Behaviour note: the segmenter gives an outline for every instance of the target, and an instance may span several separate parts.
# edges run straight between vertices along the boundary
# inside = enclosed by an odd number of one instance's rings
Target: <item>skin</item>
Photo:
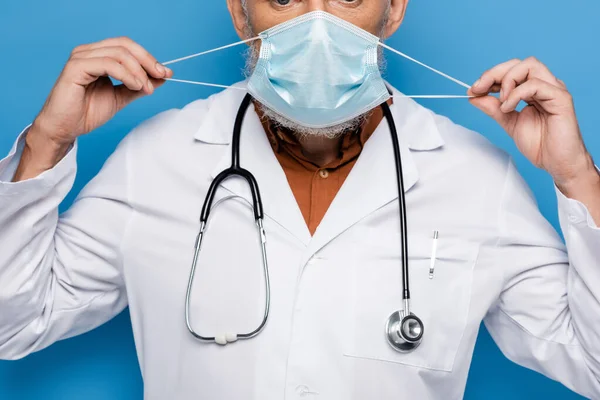
[[[564,194],[585,204],[596,222],[600,223],[600,176],[584,143],[579,129],[572,98],[564,83],[558,79],[538,60],[531,58],[524,60],[512,60],[497,66],[484,73],[467,93],[478,97],[470,100],[472,104],[497,121],[514,140],[518,148],[534,165],[547,171]],[[77,137],[88,133],[110,120],[117,112],[136,99],[154,92],[173,73],[158,64],[155,58],[140,46],[127,38],[116,38],[76,47],[27,136],[23,154],[14,181],[30,179],[57,164]],[[403,21],[408,0],[247,0],[247,17],[240,0],[226,0],[235,29],[241,38],[248,38],[248,19],[254,32],[259,32],[305,13],[318,10],[326,11],[350,22],[378,36],[381,32],[383,19],[389,3],[389,17],[384,28],[384,36],[388,37],[395,33]],[[301,143],[307,156],[321,166],[336,157],[340,139],[304,138]],[[525,101],[530,105],[519,112],[514,110],[520,101]],[[123,85],[113,86],[107,76],[123,81]],[[381,114],[373,113],[372,118],[381,118]],[[499,99],[489,94],[500,92]]]
[[[167,68],[160,65],[154,57],[138,44],[126,37],[108,39],[95,43],[82,45],[75,48],[55,84],[42,109],[34,121],[26,137],[23,153],[13,181],[17,182],[33,178],[56,165],[66,154],[69,147],[77,137],[88,133],[108,122],[119,111],[136,99],[149,94],[165,82],[160,78],[170,77],[174,74]],[[113,86],[109,76],[121,81],[122,85]]]
[[[583,141],[576,116],[573,99],[565,84],[551,73],[548,68],[537,59],[531,57],[525,60],[512,60],[494,67],[484,73],[468,92],[469,95],[482,96],[470,100],[472,104],[497,121],[514,141],[521,153],[537,167],[549,172],[557,186],[565,196],[580,201],[587,207],[596,223],[600,224],[600,175],[596,169],[592,158]],[[521,100],[529,105],[519,112],[515,109]],[[499,99],[487,94],[500,92]]]

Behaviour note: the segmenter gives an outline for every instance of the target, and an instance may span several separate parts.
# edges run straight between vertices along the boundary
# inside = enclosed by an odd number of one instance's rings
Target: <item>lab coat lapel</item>
[[[305,245],[309,244],[310,234],[283,170],[275,155],[253,105],[249,106],[242,127],[240,142],[240,163],[241,167],[251,172],[257,181],[262,199],[265,216],[275,221]],[[238,90],[239,94],[222,93],[223,99],[216,99],[211,103],[209,111],[197,136],[201,140],[213,140],[227,145],[225,152],[211,173],[213,179],[222,171],[231,165],[233,123],[245,93]],[[252,196],[246,181],[238,177],[232,177],[223,182],[222,187],[235,194],[244,198],[252,205]],[[214,133],[203,130],[208,128],[212,129]]]
[[[392,144],[387,122],[384,118],[365,146],[355,165],[328,210],[317,230],[312,238],[284,173],[269,143],[263,127],[252,104],[246,114],[241,135],[240,163],[242,167],[253,173],[258,183],[263,202],[265,214],[289,232],[307,247],[306,260],[337,236],[366,216],[398,198]],[[440,135],[432,112],[422,107],[392,88],[395,103],[390,107],[398,131],[402,161],[405,192],[409,191],[419,179],[419,174],[411,152],[433,150],[443,145],[444,141]],[[215,144],[228,145],[223,155],[212,171],[212,178],[231,165],[231,140],[234,121],[239,107],[246,92],[231,89],[210,98],[208,110],[195,136],[197,140]],[[239,178],[230,178],[223,183],[223,187],[251,202],[251,194],[246,182]],[[235,85],[243,86],[244,82]]]
[[[395,163],[388,123],[385,117],[367,142],[349,175],[328,210],[311,241],[303,264],[333,239],[368,215],[385,205],[398,199]],[[443,143],[431,112],[423,108],[410,99],[401,98],[395,99],[391,109],[399,136],[401,159],[403,169],[404,189],[406,193],[418,182],[419,174],[411,150],[430,150],[440,147]]]

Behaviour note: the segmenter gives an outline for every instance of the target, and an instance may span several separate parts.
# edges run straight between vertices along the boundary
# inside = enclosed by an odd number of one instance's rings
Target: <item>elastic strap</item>
[[[471,86],[438,70],[423,63],[411,57],[380,42],[379,45],[384,48],[393,52],[425,68],[430,70],[435,73],[440,75],[470,90]]]
[[[391,97],[398,98],[402,98],[425,99],[458,99],[473,98],[478,96],[458,95],[405,95],[401,94],[399,95],[395,95]]]
[[[205,86],[221,88],[226,88],[237,89],[241,90],[246,91],[246,88],[235,86],[222,85],[203,82],[195,81],[184,80],[171,78],[164,78],[164,80],[175,82],[190,84]]]
[[[244,40],[227,45],[209,50],[198,53],[184,57],[162,63],[162,65],[169,65],[207,54],[215,52],[247,43],[254,41],[261,37],[257,36],[252,38]]]

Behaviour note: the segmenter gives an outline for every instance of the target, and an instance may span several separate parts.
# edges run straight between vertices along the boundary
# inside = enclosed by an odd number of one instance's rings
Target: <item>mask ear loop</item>
[[[233,47],[255,41],[261,38],[260,35],[252,38],[240,41],[227,45],[216,48],[191,55],[180,58],[162,63],[162,65],[167,65],[177,63],[183,61],[200,56]]]
[[[465,88],[470,90],[471,86],[438,70],[407,55],[391,47],[386,45],[383,43],[379,42],[380,46],[397,54],[427,69],[456,83],[461,86],[465,87]]]
[[[246,88],[237,86],[232,86],[217,84],[195,81],[184,80],[171,78],[163,78],[164,80],[169,81],[196,85],[212,87],[229,89],[233,89],[245,91],[247,90]]]
[[[457,84],[466,88],[470,90],[471,86],[449,75],[438,70],[403,53],[379,41],[378,45],[419,65]],[[469,98],[473,98],[477,96],[459,95],[397,95],[391,97],[403,97],[421,99],[450,99]]]
[[[229,48],[248,43],[255,41],[261,38],[260,35],[252,38],[240,41],[227,45],[216,48],[180,58],[168,61],[162,63],[162,65],[168,65],[173,64],[197,57]],[[190,84],[212,87],[223,88],[228,88],[241,90],[246,91],[246,89],[241,87],[216,84],[196,81],[185,80],[170,78],[164,78],[164,80],[169,81]]]

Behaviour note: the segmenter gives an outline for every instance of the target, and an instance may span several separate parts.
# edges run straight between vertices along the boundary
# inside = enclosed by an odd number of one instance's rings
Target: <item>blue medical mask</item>
[[[171,81],[247,91],[268,108],[296,123],[309,128],[326,128],[346,122],[371,110],[391,97],[382,78],[378,65],[378,46],[385,48],[442,76],[466,88],[471,86],[382,43],[379,38],[344,20],[322,11],[316,11],[305,14],[269,29],[252,38],[163,63],[167,65],[258,40],[262,40],[259,58],[246,88],[239,86],[229,86],[211,83],[176,79],[166,79]],[[431,98],[465,98],[471,96],[457,95],[398,95],[394,97]]]
[[[315,11],[285,22],[259,34],[262,41],[258,62],[248,82],[248,91],[260,102],[275,112],[300,125],[312,128],[330,127],[350,120],[367,112],[391,98],[378,67],[378,48],[379,38],[341,19],[323,11]]]

